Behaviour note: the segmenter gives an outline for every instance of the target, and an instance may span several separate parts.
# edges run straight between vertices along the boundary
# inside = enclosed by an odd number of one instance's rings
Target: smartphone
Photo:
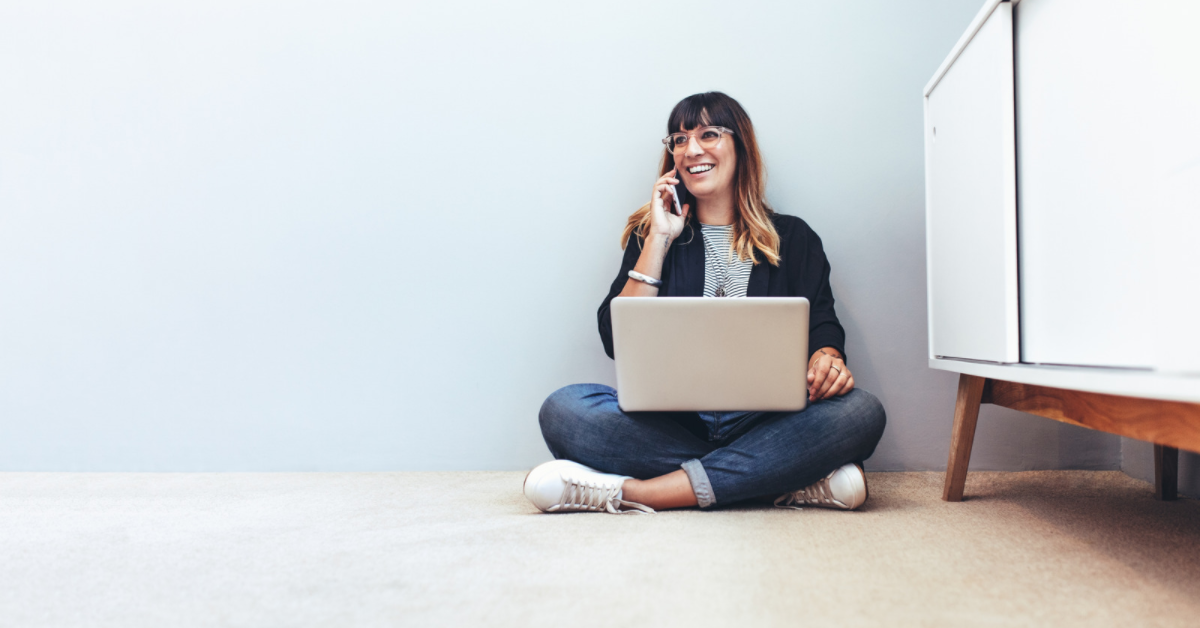
[[[675,185],[669,185],[673,198],[673,207],[672,212],[678,216],[682,216],[682,210],[679,193]]]

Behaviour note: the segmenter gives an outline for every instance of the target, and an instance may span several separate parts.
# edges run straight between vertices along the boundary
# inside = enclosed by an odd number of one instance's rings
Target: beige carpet
[[[1196,501],[1154,502],[1149,486],[1116,472],[972,473],[963,504],[940,502],[941,473],[870,474],[871,499],[862,512],[749,508],[710,512],[686,511],[647,516],[539,515],[520,496],[521,473],[235,474],[0,474],[0,626],[604,626],[628,624],[679,626],[1200,626],[1200,505]]]

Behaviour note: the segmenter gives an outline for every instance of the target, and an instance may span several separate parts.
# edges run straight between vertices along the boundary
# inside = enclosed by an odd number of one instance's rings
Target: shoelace
[[[803,504],[826,505],[836,505],[844,508],[845,504],[833,498],[829,483],[831,475],[803,489],[783,495],[774,501],[775,507],[801,509]]]
[[[614,514],[655,514],[654,510],[644,505],[617,498],[621,486],[605,486],[572,478],[564,475],[562,479],[564,483],[564,490],[558,504],[550,508],[549,511],[580,508],[590,511],[602,511]]]

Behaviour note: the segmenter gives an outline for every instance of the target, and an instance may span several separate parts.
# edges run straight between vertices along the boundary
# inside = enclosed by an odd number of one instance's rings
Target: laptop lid
[[[626,411],[729,411],[733,410],[794,411],[805,408],[807,397],[808,335],[809,303],[805,298],[757,297],[753,298],[651,297],[622,297],[611,300],[611,308],[619,406]]]

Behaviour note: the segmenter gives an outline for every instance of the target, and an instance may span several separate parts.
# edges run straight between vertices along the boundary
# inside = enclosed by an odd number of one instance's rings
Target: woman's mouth
[[[715,166],[711,164],[701,164],[693,166],[687,168],[687,172],[690,174],[698,174],[706,172],[712,170]]]

